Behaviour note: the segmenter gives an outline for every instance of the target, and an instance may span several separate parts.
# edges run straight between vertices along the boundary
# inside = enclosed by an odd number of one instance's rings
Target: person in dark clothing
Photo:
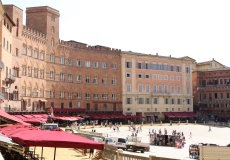
[[[93,159],[94,149],[90,149],[89,159],[91,156]]]

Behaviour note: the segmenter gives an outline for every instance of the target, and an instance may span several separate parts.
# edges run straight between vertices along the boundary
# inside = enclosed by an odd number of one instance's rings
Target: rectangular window
[[[164,75],[164,80],[168,80],[168,75]]]
[[[167,71],[168,69],[168,65],[167,64],[163,64],[163,70]]]
[[[22,75],[25,76],[26,76],[26,66],[22,66]]]
[[[31,77],[32,75],[32,68],[30,67],[28,67],[28,76]]]
[[[187,99],[187,104],[190,104],[190,99]]]
[[[40,54],[40,59],[43,60],[44,60],[44,53],[42,51]]]
[[[139,62],[137,64],[137,69],[142,69],[142,64],[143,63]]]
[[[107,84],[107,78],[102,78],[102,84]]]
[[[126,73],[126,78],[130,78],[131,77],[131,73]]]
[[[71,66],[72,66],[72,59],[68,59],[68,65]]]
[[[98,84],[98,77],[94,77],[93,79],[93,83],[96,84]]]
[[[112,85],[117,85],[117,81],[116,78],[113,77],[112,80]]]
[[[53,71],[50,71],[50,79],[53,80],[55,79],[55,75]]]
[[[72,92],[68,92],[68,99],[72,99]]]
[[[68,80],[69,82],[73,82],[73,78],[72,74],[68,74]]]
[[[34,77],[37,78],[38,78],[38,69],[35,68],[34,71]]]
[[[54,98],[54,91],[50,91],[50,98]]]
[[[181,99],[177,99],[177,104],[181,104]]]
[[[171,89],[171,93],[174,93],[174,86],[172,86]]]
[[[165,98],[165,104],[168,104],[168,98]]]
[[[64,73],[60,73],[60,81],[64,81]]]
[[[156,80],[157,79],[157,75],[155,74],[153,74],[153,79]]]
[[[32,48],[28,48],[28,56],[30,56],[31,58],[32,54]]]
[[[150,98],[145,98],[145,104],[150,104]]]
[[[158,104],[158,98],[157,98],[152,99],[154,100],[154,104]]]
[[[162,80],[162,75],[158,75],[158,80]]]
[[[34,50],[34,58],[36,58],[37,60],[38,56],[38,50]]]
[[[88,101],[90,98],[90,93],[86,93],[85,96],[85,97]]]
[[[174,71],[174,66],[172,64],[170,67],[170,71]]]
[[[60,98],[64,98],[64,92],[60,92]]]
[[[149,79],[150,77],[149,73],[148,75],[147,73],[145,76],[146,79]]]
[[[138,78],[143,78],[143,74],[138,74]]]
[[[113,70],[117,69],[117,64],[116,63],[112,63],[111,66],[111,67]]]
[[[132,99],[130,98],[126,98],[126,104],[132,104]]]
[[[65,64],[65,58],[64,57],[60,57],[60,64]]]
[[[76,97],[77,99],[81,99],[82,96],[81,93],[76,93]]]
[[[132,62],[125,62],[125,64],[126,68],[132,68]]]
[[[191,88],[187,87],[187,94],[190,94],[190,89]]]
[[[166,84],[164,87],[164,93],[168,93],[168,86]]]
[[[190,73],[190,67],[186,67],[186,73]]]
[[[142,84],[139,84],[138,87],[138,92],[142,92]]]
[[[180,66],[176,66],[176,72],[180,72],[181,71],[181,67]]]
[[[162,93],[163,92],[162,87],[163,86],[159,86],[159,93]]]
[[[117,94],[112,94],[112,100],[117,100]]]
[[[89,84],[90,82],[90,77],[88,75],[86,78],[86,83]]]
[[[55,56],[54,55],[50,55],[50,62],[54,62],[55,60]]]
[[[156,93],[157,91],[157,86],[155,84],[153,87],[153,92]]]
[[[126,90],[127,92],[131,92],[131,84],[126,84]]]
[[[81,67],[82,65],[82,61],[80,60],[76,60],[76,65],[77,67]]]
[[[177,89],[177,93],[180,94],[181,93],[180,86],[178,86]]]
[[[93,95],[93,99],[96,100],[100,99],[99,98],[98,93],[94,93]]]
[[[138,98],[137,101],[138,99],[138,104],[144,104],[144,98]]]
[[[157,70],[157,65],[153,63],[152,66],[152,70]]]
[[[170,76],[172,81],[174,80],[174,75],[172,75]]]
[[[15,55],[18,56],[19,52],[18,48],[16,48],[16,50]]]
[[[102,69],[107,69],[107,67],[108,67],[106,62],[102,62]]]
[[[43,79],[44,77],[44,70],[40,70],[40,78]]]
[[[171,104],[174,104],[175,103],[173,97],[171,100]]]
[[[146,87],[146,92],[150,92],[150,85],[147,84]]]
[[[108,98],[108,94],[104,93],[102,95],[102,99],[105,100],[109,99]]]
[[[93,62],[93,64],[94,68],[98,68],[98,62],[94,61],[96,62]]]
[[[177,76],[177,81],[180,81],[180,76]]]
[[[76,77],[77,83],[81,83],[82,81],[82,76],[81,75],[77,75]]]
[[[90,61],[86,61],[85,63],[85,67],[88,68],[90,68]]]

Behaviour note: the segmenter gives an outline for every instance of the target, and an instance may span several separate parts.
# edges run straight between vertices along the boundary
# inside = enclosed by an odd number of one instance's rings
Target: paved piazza
[[[189,145],[191,144],[208,143],[216,144],[221,146],[225,146],[230,143],[230,128],[225,127],[221,128],[217,127],[211,127],[211,132],[207,131],[209,130],[209,126],[198,125],[190,124],[189,125],[183,124],[179,124],[181,125],[174,124],[170,127],[169,124],[163,124],[162,126],[158,125],[154,125],[152,126],[145,124],[142,128],[142,132],[138,133],[137,137],[142,137],[142,142],[149,142],[149,138],[148,134],[150,129],[153,130],[151,129],[157,130],[157,134],[158,133],[160,128],[163,134],[166,127],[168,134],[171,134],[173,130],[180,131],[184,133],[186,141],[185,147],[181,149],[179,149],[175,147],[155,146],[151,146],[150,151],[151,152],[139,153],[124,151],[127,153],[140,155],[145,156],[154,155],[159,157],[163,157],[179,159],[184,160],[190,159],[189,156]],[[113,129],[108,128],[110,127],[104,128],[96,127],[95,130],[99,133],[103,133],[107,134],[112,137],[124,137],[124,138],[132,133],[133,132],[129,131],[128,126],[123,126],[119,128],[120,132],[114,132]],[[83,129],[86,130],[90,131],[93,129],[91,128],[89,129]],[[190,138],[190,131],[192,134],[192,138]],[[137,128],[141,125],[136,125]]]

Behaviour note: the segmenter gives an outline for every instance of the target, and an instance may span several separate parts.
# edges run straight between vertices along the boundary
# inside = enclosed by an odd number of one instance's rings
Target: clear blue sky
[[[120,49],[126,51],[130,50],[136,52],[151,54],[157,54],[166,56],[171,55],[175,57],[189,56],[195,59],[199,62],[210,60],[213,58],[226,66],[230,66],[229,56],[230,52],[230,0],[152,0],[65,0],[2,0],[2,4],[14,4],[25,11],[25,7],[43,6],[47,5],[60,11],[60,38],[63,40],[73,40],[92,45],[101,45]]]

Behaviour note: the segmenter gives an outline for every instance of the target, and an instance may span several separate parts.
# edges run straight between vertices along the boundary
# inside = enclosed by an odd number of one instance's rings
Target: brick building
[[[222,119],[230,118],[230,92],[229,88],[230,84],[230,68],[223,65],[213,59],[212,61],[204,62],[198,65],[206,64],[207,67],[198,68],[198,70],[194,71],[193,74],[193,81],[194,105],[195,111],[208,116],[208,118],[224,118]]]
[[[176,58],[170,56],[168,57],[157,55],[159,54],[153,55],[143,54],[131,52],[122,52],[121,56],[122,72],[122,93],[123,109],[123,113],[127,115],[133,115],[146,116],[148,121],[155,120],[155,121],[159,118],[163,118],[161,113],[166,112],[193,112],[192,78],[192,74],[191,69],[195,61],[195,60],[188,57]]]
[[[27,111],[42,111],[46,108],[50,107],[66,109],[73,109],[77,112],[122,112],[121,93],[121,77],[120,50],[102,46],[91,46],[71,40],[69,41],[62,41],[59,37],[59,11],[46,6],[26,8],[26,25],[23,27],[23,13],[21,9],[13,5],[4,5],[5,10],[16,23],[16,27],[12,33],[12,49],[13,51],[11,56],[12,68],[15,72],[16,80],[13,86],[19,95],[12,100],[21,104],[19,105],[14,105],[14,110]]]

